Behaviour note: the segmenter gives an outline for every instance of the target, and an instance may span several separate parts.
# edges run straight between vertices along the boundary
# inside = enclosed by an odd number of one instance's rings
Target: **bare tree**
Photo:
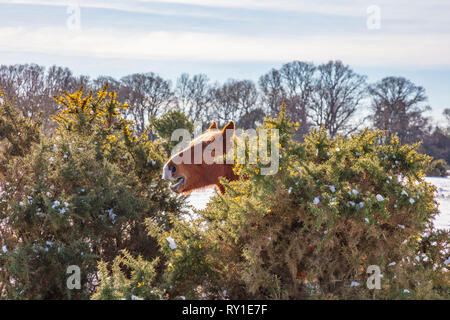
[[[300,126],[299,131],[298,130],[295,137],[298,141],[303,139],[303,135],[309,132],[311,125],[307,118],[308,111],[311,101],[314,88],[314,76],[317,68],[311,63],[298,61],[294,61],[283,65],[280,71],[283,79],[286,95],[285,101],[287,109],[287,113],[294,122],[299,122]]]
[[[237,123],[238,126],[243,129],[255,128],[259,124],[261,124],[265,116],[263,109],[257,107],[257,102],[259,98],[259,94],[255,85],[252,81],[248,80],[241,81],[236,81],[233,87],[234,89],[235,99],[240,112],[239,113]]]
[[[80,75],[80,76],[75,78],[75,87],[74,85],[75,90],[77,90],[82,87],[87,89],[91,88],[90,87],[91,82],[89,76],[84,75]]]
[[[121,81],[124,87],[125,100],[131,106],[128,110],[128,114],[136,123],[135,127],[138,134],[142,133],[147,125],[149,124],[150,117],[167,110],[168,106],[174,101],[174,95],[171,89],[171,82],[166,80],[153,73],[149,73],[147,74],[133,74],[122,78]]]
[[[300,124],[300,130],[296,132],[296,140],[302,140],[304,134],[309,131],[310,125],[307,116],[307,111],[311,101],[311,96],[314,89],[314,77],[316,68],[312,63],[299,61],[293,61],[283,65],[279,70],[273,69],[268,73],[259,78],[259,85],[262,92],[262,100],[272,117],[277,115],[283,102],[286,103],[287,113],[291,120]]]
[[[106,86],[108,91],[114,91],[116,94],[116,100],[121,103],[125,102],[127,98],[127,93],[128,95],[130,89],[125,86],[119,81],[112,77],[108,76],[100,76],[91,81],[90,85],[90,89],[94,91],[98,91]]]
[[[401,143],[409,143],[421,140],[428,130],[428,125],[429,119],[423,116],[424,112],[432,109],[426,104],[427,98],[424,87],[414,85],[412,82],[402,77],[387,77],[368,87],[372,102],[371,107],[374,113],[371,117],[374,127],[386,131],[390,134],[397,134]]]
[[[45,91],[45,68],[34,64],[27,64],[23,65],[0,66],[0,84],[4,91],[6,96],[15,100],[16,104],[20,106],[20,110],[25,116],[36,119],[40,112],[44,112],[43,98],[49,98]]]
[[[273,69],[264,75],[259,78],[259,87],[262,93],[261,97],[263,103],[266,107],[268,113],[275,117],[278,114],[280,106],[286,99],[286,93],[285,89],[283,85],[283,79],[280,70]]]
[[[108,86],[108,90],[117,92],[121,90],[123,86],[121,82],[112,77],[108,76],[99,76],[91,81],[91,88],[95,91],[99,90],[105,86],[106,85]]]
[[[203,74],[199,74],[195,75],[191,78],[188,73],[183,73],[177,80],[175,92],[178,108],[188,115],[192,121],[199,121],[204,122],[207,120],[212,101],[211,88],[208,77]]]
[[[33,64],[25,64],[23,65],[0,66],[0,85],[10,99],[14,99],[20,110],[24,116],[34,119],[39,118],[43,123],[45,132],[52,127],[50,116],[59,111],[59,105],[53,98],[54,95],[60,95],[62,90],[70,91],[74,91],[81,85],[86,85],[90,79],[84,76],[77,77],[73,76],[72,72],[67,68],[52,66],[46,71],[44,67]]]
[[[256,129],[256,127],[261,125],[263,122],[266,116],[265,112],[262,108],[258,107],[241,116],[238,122],[237,123],[237,127],[241,129],[252,129],[250,128]]]
[[[443,114],[446,119],[448,123],[447,126],[450,133],[450,108],[446,108],[443,112]]]
[[[350,124],[350,120],[355,113],[366,93],[365,87],[366,77],[355,73],[347,66],[340,61],[331,61],[318,67],[318,77],[315,83],[314,91],[308,113],[308,117],[310,118],[314,125],[326,127],[330,135],[333,137],[340,132],[347,134],[356,130],[359,126]]]
[[[249,80],[235,80],[231,79],[221,85],[216,85],[211,91],[214,105],[213,108],[213,114],[219,121],[219,123],[223,125],[227,122],[231,120],[238,122],[243,116],[248,114],[255,109],[258,98],[258,92],[254,83]]]
[[[69,69],[56,66],[51,66],[47,71],[45,81],[45,85],[51,95],[59,94],[64,90],[69,92],[74,91],[78,89],[80,85],[85,84],[90,80],[86,76],[75,77]]]

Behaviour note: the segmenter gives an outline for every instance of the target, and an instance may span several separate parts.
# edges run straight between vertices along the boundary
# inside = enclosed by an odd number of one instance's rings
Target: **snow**
[[[202,210],[205,209],[207,204],[210,200],[210,198],[216,194],[216,189],[215,187],[211,187],[205,189],[193,191],[189,196],[187,200],[188,200],[188,204],[189,204],[198,210]]]
[[[426,177],[425,180],[430,183],[436,186],[437,190],[436,189],[435,199],[438,201],[440,214],[435,218],[434,222],[434,226],[438,229],[443,229],[450,230],[450,176],[446,177]]]
[[[450,176],[448,177],[426,177],[425,180],[430,183],[436,186],[437,190],[435,199],[439,202],[439,209],[440,213],[436,216],[434,221],[434,225],[437,229],[441,229],[450,230]],[[216,192],[214,187],[209,188],[192,192],[188,198],[188,203],[198,210],[202,210],[205,209],[207,204],[212,196],[214,196]],[[353,190],[353,193],[358,193],[358,190]],[[365,205],[362,202],[360,205],[361,206]]]
[[[176,249],[177,247],[177,246],[173,238],[169,237],[165,239],[169,242],[169,247],[172,249]]]

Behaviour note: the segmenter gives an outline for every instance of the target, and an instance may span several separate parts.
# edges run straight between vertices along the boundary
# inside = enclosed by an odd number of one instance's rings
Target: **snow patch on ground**
[[[450,230],[450,177],[426,177],[425,180],[430,183],[436,186],[437,190],[436,195],[436,199],[439,203],[439,208],[440,214],[435,217],[434,224],[437,229],[443,229]],[[207,204],[210,200],[210,198],[216,194],[216,189],[213,187],[209,188],[192,192],[188,198],[188,203],[198,210],[202,210],[205,209]]]
[[[193,191],[189,196],[187,199],[188,203],[196,209],[201,210],[205,209],[207,204],[210,200],[216,193],[216,189],[215,187],[211,187],[205,189]]]
[[[435,217],[434,224],[437,229],[441,229],[450,230],[450,177],[426,177],[425,180],[430,183],[436,186],[436,191],[435,198],[439,204],[439,209],[440,213]]]

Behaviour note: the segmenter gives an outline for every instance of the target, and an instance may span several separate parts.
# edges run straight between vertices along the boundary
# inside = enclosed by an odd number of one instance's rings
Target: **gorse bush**
[[[235,170],[243,179],[231,183],[224,181],[227,193],[215,196],[205,208],[190,219],[173,217],[170,230],[163,230],[155,219],[149,218],[147,222],[150,235],[159,239],[160,249],[165,257],[166,268],[158,286],[164,293],[164,298],[237,299],[360,299],[371,298],[406,299],[449,298],[449,277],[445,262],[449,255],[448,232],[434,230],[431,221],[438,211],[434,195],[434,187],[423,180],[423,173],[431,158],[417,152],[418,145],[400,146],[397,137],[388,138],[388,144],[380,143],[386,140],[382,132],[365,130],[361,134],[330,139],[324,129],[314,131],[305,138],[305,143],[295,143],[292,138],[295,127],[282,112],[277,119],[267,118],[262,129],[278,128],[281,152],[279,172],[274,175],[260,175],[262,164],[246,164],[237,166]],[[139,287],[137,281],[147,283],[154,292],[154,273],[148,280],[140,278],[131,283],[105,281],[104,292],[110,292],[112,287],[129,294],[122,297],[146,298],[151,299],[155,296]],[[369,265],[378,265],[382,274],[381,289],[370,290],[366,285]],[[134,273],[143,276],[144,262],[132,258]],[[102,265],[103,277],[109,279],[120,277],[118,269],[109,274]],[[112,297],[100,291],[96,298]]]
[[[2,151],[0,157],[0,173],[6,170],[5,167],[7,163],[12,157],[23,156],[28,153],[33,143],[39,143],[41,138],[40,126],[40,122],[33,122],[29,119],[22,117],[19,112],[14,106],[11,101],[5,100],[1,103],[0,114],[0,150]],[[0,98],[2,95],[1,90],[0,92]],[[7,143],[3,142],[2,140],[7,141]]]
[[[152,127],[160,139],[149,141],[150,127],[138,137],[131,129],[132,123],[122,116],[127,106],[116,101],[116,94],[103,89],[96,93],[81,90],[56,98],[63,112],[54,116],[56,132],[50,139],[42,135],[39,124],[23,118],[10,101],[0,99],[0,293],[0,297],[10,299],[183,299],[353,299],[376,298],[399,299],[449,298],[449,274],[445,264],[449,257],[449,232],[433,230],[432,219],[438,213],[433,186],[424,181],[423,174],[429,166],[430,158],[417,152],[419,145],[400,145],[396,137],[386,137],[382,132],[366,130],[356,136],[330,138],[324,129],[312,131],[301,144],[292,137],[298,128],[286,117],[283,108],[278,118],[267,118],[258,130],[278,129],[280,153],[278,172],[273,175],[262,175],[262,163],[236,165],[234,171],[242,178],[235,182],[223,181],[227,193],[214,196],[205,209],[189,214],[183,197],[175,196],[160,179],[161,169],[174,142],[170,141],[171,131],[182,126],[192,131],[192,124],[182,113],[173,112],[152,121]],[[381,289],[370,290],[366,286],[369,265],[379,265],[382,274]],[[73,264],[81,268],[81,290],[67,289],[67,268]]]
[[[155,117],[151,117],[151,126],[155,131],[155,132],[160,139],[163,146],[166,151],[168,157],[173,149],[180,141],[172,141],[172,135],[175,130],[182,128],[187,130],[192,134],[194,131],[194,125],[185,114],[180,111],[173,110],[167,112],[159,118]]]
[[[36,125],[22,118],[8,102],[0,105],[0,140],[4,140],[5,153],[1,155],[0,206],[0,291],[1,297],[11,299],[42,299],[89,298],[94,291],[98,280],[97,267],[98,261],[112,262],[123,248],[132,254],[151,259],[159,255],[155,239],[147,236],[143,219],[151,217],[163,228],[170,223],[164,213],[171,212],[178,214],[183,205],[182,198],[176,197],[160,182],[159,176],[164,159],[164,151],[159,144],[150,142],[145,136],[136,137],[130,128],[131,123],[123,118],[121,111],[128,107],[116,101],[114,92],[107,92],[105,87],[97,93],[78,91],[72,94],[66,93],[57,99],[63,111],[54,117],[57,129],[56,133],[50,140],[40,135]],[[78,265],[81,270],[81,290],[69,290],[66,285],[68,275],[66,271],[69,265]]]
[[[117,256],[114,261],[111,268],[113,276],[109,276],[110,271],[108,268],[108,264],[103,261],[99,263],[99,271],[102,281],[100,286],[92,297],[92,299],[105,299],[109,300],[118,299],[123,299],[142,300],[144,295],[147,299],[162,299],[166,298],[166,292],[157,287],[153,286],[157,275],[156,266],[159,260],[157,257],[151,262],[146,261],[140,256],[136,259],[125,249],[121,255]],[[131,270],[129,276],[123,269]]]

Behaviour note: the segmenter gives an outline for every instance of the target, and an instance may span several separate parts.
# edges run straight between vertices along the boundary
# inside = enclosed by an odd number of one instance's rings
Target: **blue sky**
[[[163,1],[145,0],[8,0],[0,0],[0,64],[28,63],[32,62],[48,66],[55,64],[69,67],[77,74],[86,74],[94,77],[101,74],[119,77],[136,72],[155,72],[174,81],[181,72],[205,73],[214,81],[223,81],[229,78],[257,80],[260,75],[289,61],[302,60],[318,63],[339,59],[360,73],[368,75],[370,81],[376,81],[385,76],[404,76],[425,87],[433,110],[430,114],[438,122],[443,109],[450,106],[450,0],[353,1],[349,0],[170,0]]]

